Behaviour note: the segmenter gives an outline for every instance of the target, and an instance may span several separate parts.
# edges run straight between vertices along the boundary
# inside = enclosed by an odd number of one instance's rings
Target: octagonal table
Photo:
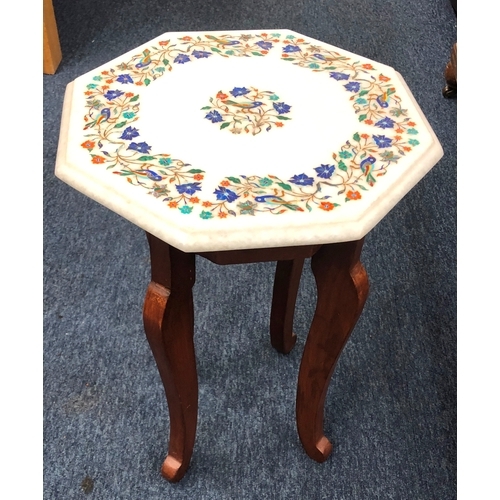
[[[296,338],[292,330],[295,301],[304,260],[309,257],[318,288],[317,305],[304,350],[298,378],[296,409],[298,433],[307,455],[320,462],[327,458],[333,447],[323,433],[324,400],[335,364],[365,304],[369,281],[360,260],[363,238],[442,157],[443,149],[400,74],[392,68],[288,30],[193,32],[167,33],[72,81],[66,89],[55,176],[145,230],[150,247],[152,276],[146,295],[143,314],[145,330],[165,388],[170,418],[169,450],[161,471],[171,482],[181,479],[189,464],[195,440],[198,390],[193,337],[193,291],[196,253],[218,264],[277,261],[270,322],[271,343],[282,354],[292,350]]]

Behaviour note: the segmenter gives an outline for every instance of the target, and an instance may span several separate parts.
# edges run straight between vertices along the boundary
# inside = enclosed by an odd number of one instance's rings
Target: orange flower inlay
[[[323,201],[320,205],[319,208],[326,211],[330,211],[333,210],[334,206],[331,202],[327,202]]]
[[[357,200],[361,199],[361,195],[359,192],[353,191],[352,190],[347,192],[346,197],[351,200]]]

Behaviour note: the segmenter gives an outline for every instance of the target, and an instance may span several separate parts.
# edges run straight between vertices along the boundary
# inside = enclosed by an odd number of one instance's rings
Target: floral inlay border
[[[80,145],[89,151],[92,164],[104,165],[115,174],[126,178],[130,184],[144,188],[148,194],[160,199],[170,208],[185,214],[197,213],[202,219],[263,213],[281,214],[288,211],[305,212],[317,208],[329,212],[344,203],[361,199],[362,193],[375,185],[377,178],[385,175],[389,168],[419,144],[417,126],[408,115],[408,110],[403,108],[390,79],[368,63],[354,62],[350,58],[292,35],[260,34],[185,36],[176,40],[163,40],[115,67],[96,75],[86,87],[85,141]],[[135,125],[140,111],[139,94],[126,90],[149,85],[173,68],[211,57],[262,57],[278,46],[282,47],[282,60],[314,72],[321,73],[344,86],[359,122],[374,129],[372,133],[357,132],[334,152],[330,159],[306,172],[298,172],[286,180],[270,174],[266,176],[244,175],[226,177],[218,185],[210,198],[202,198],[204,171],[173,157],[169,153],[153,154],[151,145],[144,141]],[[205,118],[236,133],[244,131],[254,135],[273,126],[280,127],[291,107],[272,92],[236,86],[232,91],[218,93],[203,110],[207,111]],[[264,125],[244,117],[230,107],[239,102],[235,98],[248,95],[261,102],[266,98],[274,102]],[[228,93],[233,95],[228,105]]]

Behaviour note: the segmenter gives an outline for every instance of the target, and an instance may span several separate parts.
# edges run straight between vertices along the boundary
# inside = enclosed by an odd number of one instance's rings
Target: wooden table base
[[[282,353],[289,353],[297,340],[292,330],[295,303],[304,260],[310,257],[318,292],[317,305],[305,346],[299,372],[296,408],[298,434],[306,452],[314,461],[323,462],[331,454],[332,446],[323,433],[324,403],[330,380],[337,361],[360,315],[367,297],[369,285],[366,272],[360,261],[363,240],[351,242],[310,246],[198,253],[204,257],[220,265],[270,261],[277,261],[271,312],[270,333],[272,346]],[[147,233],[151,257],[151,281],[147,290],[143,313],[145,332],[153,353],[164,387],[170,415],[170,435],[168,453],[162,467],[162,474],[172,482],[180,481],[188,468],[194,446],[197,422],[198,398],[198,386],[193,338],[194,322],[192,290],[195,280],[195,254],[183,252]]]

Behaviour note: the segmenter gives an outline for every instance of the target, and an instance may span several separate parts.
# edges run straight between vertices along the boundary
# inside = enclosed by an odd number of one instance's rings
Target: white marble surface
[[[147,231],[185,251],[209,251],[315,244],[359,239],[367,234],[440,159],[444,151],[402,77],[394,69],[288,30],[234,32],[167,33],[72,81],[66,90],[55,176]]]

